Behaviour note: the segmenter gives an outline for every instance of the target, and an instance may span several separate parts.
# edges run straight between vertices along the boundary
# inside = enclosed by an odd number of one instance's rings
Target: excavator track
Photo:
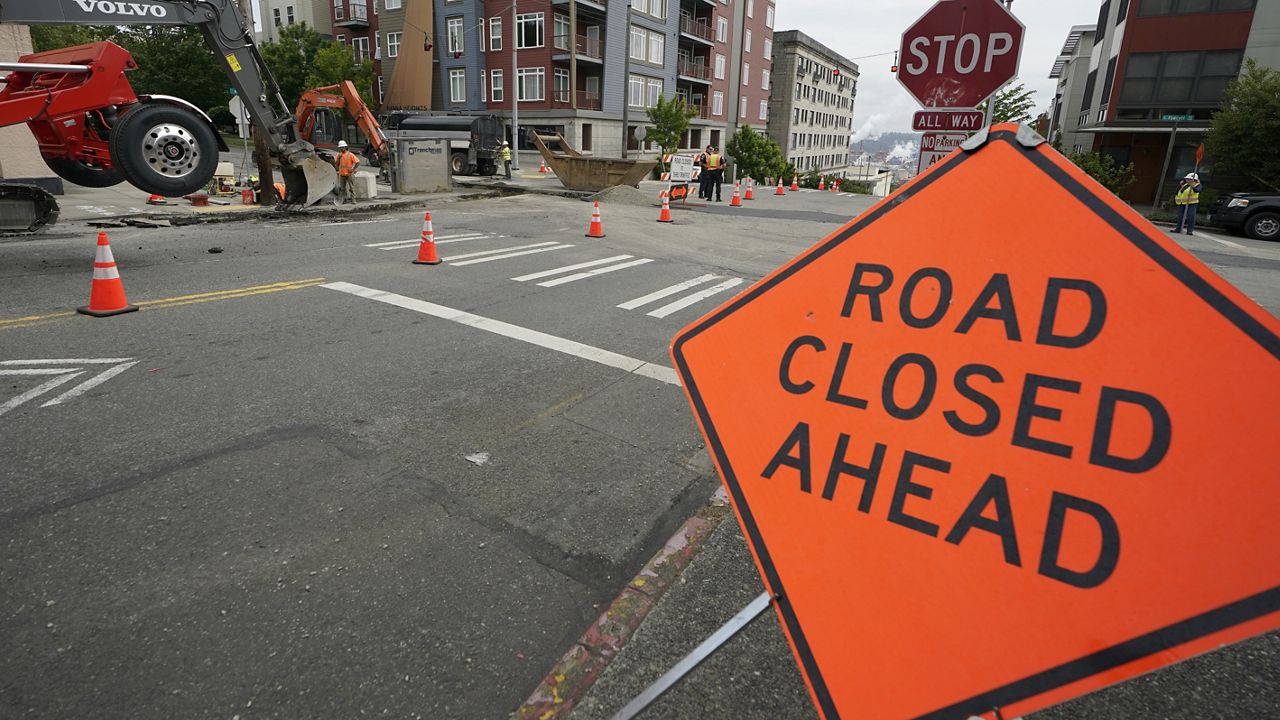
[[[56,223],[60,210],[56,200],[52,194],[35,185],[0,183],[0,235],[25,235],[34,233],[46,226]]]

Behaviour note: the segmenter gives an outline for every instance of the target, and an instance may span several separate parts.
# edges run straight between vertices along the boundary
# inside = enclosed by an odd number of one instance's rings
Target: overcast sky
[[[933,4],[936,0],[777,0],[775,31],[799,30],[858,64],[860,72],[853,127],[857,130],[870,121],[874,133],[897,131],[911,132],[911,114],[920,107],[898,82],[890,70],[902,33]],[[1072,25],[1095,23],[1101,0],[1014,0],[1011,11],[1026,26],[1018,81],[1035,91],[1036,112],[1050,108],[1056,83],[1048,75]],[[856,58],[888,51],[888,55],[863,59]]]

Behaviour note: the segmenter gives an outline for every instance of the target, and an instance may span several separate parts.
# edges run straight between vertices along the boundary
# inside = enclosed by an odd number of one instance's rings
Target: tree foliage
[[[682,98],[667,98],[659,96],[657,104],[646,111],[651,125],[647,130],[646,140],[657,145],[664,156],[675,152],[679,147],[681,139],[688,128],[690,119],[698,114],[697,108],[687,105]]]
[[[320,34],[304,23],[281,27],[277,41],[262,44],[260,50],[267,65],[279,85],[282,96],[291,108],[295,106],[303,91],[308,89],[308,76],[322,46],[328,44]]]
[[[793,167],[787,162],[779,146],[770,138],[753,130],[750,126],[742,125],[730,139],[725,149],[728,155],[734,158],[737,165],[739,177],[750,177],[761,182],[764,178],[789,177],[795,172]]]
[[[1259,189],[1258,185],[1280,193],[1280,71],[1259,66],[1254,59],[1248,59],[1240,77],[1228,85],[1220,111],[1214,114],[1211,127],[1205,141],[1207,159],[1212,161],[1214,177],[1237,187],[1231,189]]]
[[[334,85],[344,80],[352,81],[366,105],[373,106],[372,90],[374,78],[373,62],[367,59],[356,64],[352,48],[337,42],[329,42],[321,45],[309,67],[305,80],[305,89]],[[297,97],[284,96],[292,101],[296,101]]]
[[[35,52],[41,52],[111,39],[117,33],[117,29],[113,27],[66,25],[34,25],[29,28],[33,47]]]
[[[1123,166],[1117,163],[1113,156],[1104,153],[1091,152],[1087,153],[1072,153],[1067,157],[1088,174],[1113,193],[1118,194],[1135,181],[1133,162]]]
[[[996,93],[990,101],[995,103],[992,118],[993,123],[1010,122],[1026,122],[1032,119],[1030,112],[1035,107],[1035,102],[1032,98],[1035,91],[1026,89],[1024,84],[1020,83],[1018,85],[1008,87]]]

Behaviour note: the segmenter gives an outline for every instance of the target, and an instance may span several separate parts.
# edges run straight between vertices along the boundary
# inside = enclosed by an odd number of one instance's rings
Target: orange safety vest
[[[283,201],[286,196],[286,188],[285,183],[277,182],[273,184],[276,193],[277,199]]]
[[[358,158],[351,151],[345,151],[338,156],[339,162],[339,174],[345,177],[351,175],[354,171],[359,162]]]

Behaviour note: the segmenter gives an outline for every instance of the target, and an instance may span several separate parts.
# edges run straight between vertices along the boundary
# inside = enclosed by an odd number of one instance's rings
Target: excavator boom
[[[380,124],[351,81],[347,80],[335,85],[316,88],[304,92],[296,108],[297,125],[299,137],[312,143],[316,125],[315,111],[322,108],[336,110],[345,109],[355,120],[362,133],[368,140],[377,156],[382,160],[388,159],[390,150],[389,142]]]

